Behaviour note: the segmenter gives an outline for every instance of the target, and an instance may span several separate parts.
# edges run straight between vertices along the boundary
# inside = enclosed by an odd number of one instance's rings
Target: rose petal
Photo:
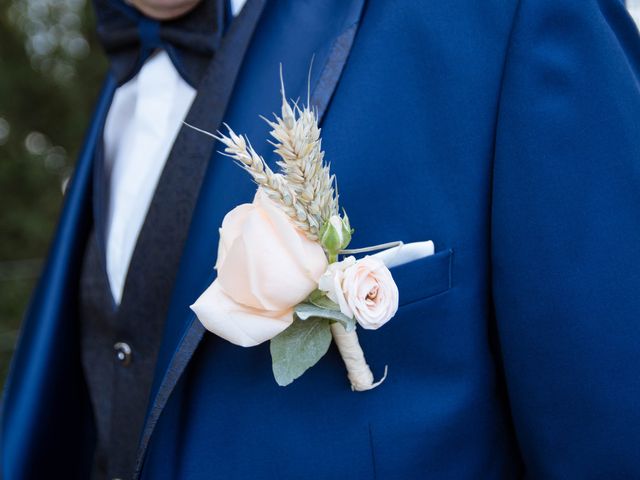
[[[258,189],[253,204],[262,209],[267,216],[271,226],[272,232],[277,235],[279,244],[286,245],[290,257],[297,260],[300,266],[304,271],[307,277],[308,281],[317,284],[319,277],[323,274],[327,267],[327,261],[322,248],[319,243],[307,240],[303,233],[294,227],[288,216],[260,189]]]
[[[215,269],[222,263],[233,243],[242,233],[242,226],[246,220],[247,215],[253,211],[254,207],[252,204],[241,204],[233,209],[224,217],[222,225],[219,230],[220,236],[216,266]],[[221,234],[224,229],[225,235]]]
[[[217,279],[205,291],[190,308],[196,313],[198,319],[207,330],[236,345],[244,347],[251,347],[271,339],[286,329],[293,321],[293,309],[280,312],[266,312],[239,305],[223,292]]]
[[[232,243],[225,239],[227,233],[223,226],[221,234],[221,244],[224,240],[226,254],[218,267],[218,278],[222,290],[236,302],[252,308],[279,311],[291,308],[305,299],[316,287],[319,278],[325,270],[327,265],[326,257],[320,245],[307,239],[291,222],[284,212],[262,193],[258,192],[254,204],[250,205],[250,211],[240,210],[237,214],[242,216],[241,234],[236,237]]]

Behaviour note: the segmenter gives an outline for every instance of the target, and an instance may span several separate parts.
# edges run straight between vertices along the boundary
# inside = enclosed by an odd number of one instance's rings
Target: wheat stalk
[[[269,141],[274,147],[274,152],[281,158],[277,163],[283,173],[275,173],[254,149],[246,136],[238,135],[226,123],[227,135],[219,131],[214,134],[185,123],[189,127],[214,138],[225,146],[223,154],[233,159],[243,168],[274,202],[278,204],[294,223],[311,241],[317,241],[320,230],[332,215],[338,214],[338,196],[335,189],[335,176],[330,174],[330,166],[324,164],[324,152],[321,147],[321,131],[318,125],[317,112],[310,107],[310,88],[308,88],[307,103],[302,109],[296,102],[289,103],[286,98],[281,65],[280,72],[282,101],[281,116],[274,114],[274,121],[263,118],[272,129],[270,133],[275,141]]]

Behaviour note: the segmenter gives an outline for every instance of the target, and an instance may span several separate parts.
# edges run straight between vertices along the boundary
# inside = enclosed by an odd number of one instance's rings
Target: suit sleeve
[[[620,0],[522,0],[515,20],[504,71],[497,123],[492,205],[492,244],[493,292],[498,333],[515,430],[528,478],[543,479],[640,479],[640,36]]]

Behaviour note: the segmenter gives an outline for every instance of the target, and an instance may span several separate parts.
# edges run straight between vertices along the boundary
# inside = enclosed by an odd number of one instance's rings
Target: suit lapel
[[[277,72],[280,62],[285,68],[285,84],[306,99],[306,71],[313,55],[316,59],[311,80],[311,104],[317,108],[321,123],[336,88],[354,41],[365,0],[333,0],[326,2],[274,2],[267,6],[258,26],[239,76],[231,103],[232,107],[224,119],[240,132],[245,132],[257,142],[267,137],[268,128],[257,116],[276,110],[279,97]],[[170,396],[203,337],[205,330],[188,307],[215,278],[213,253],[217,244],[217,229],[224,214],[240,203],[250,201],[256,187],[245,178],[246,174],[218,153],[214,155],[202,188],[181,263],[165,328],[163,344],[159,355],[148,414],[139,449],[136,467],[136,479],[140,473],[150,439],[159,418]],[[265,158],[274,158],[267,144],[261,147],[254,145]],[[317,30],[316,36],[308,35],[310,27]],[[267,78],[270,71],[274,78]]]

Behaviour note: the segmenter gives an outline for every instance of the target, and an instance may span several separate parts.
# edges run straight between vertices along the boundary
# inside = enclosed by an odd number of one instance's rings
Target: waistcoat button
[[[124,366],[128,366],[131,362],[132,352],[131,348],[127,343],[123,342],[118,342],[114,344],[114,349],[116,353],[116,359]]]

